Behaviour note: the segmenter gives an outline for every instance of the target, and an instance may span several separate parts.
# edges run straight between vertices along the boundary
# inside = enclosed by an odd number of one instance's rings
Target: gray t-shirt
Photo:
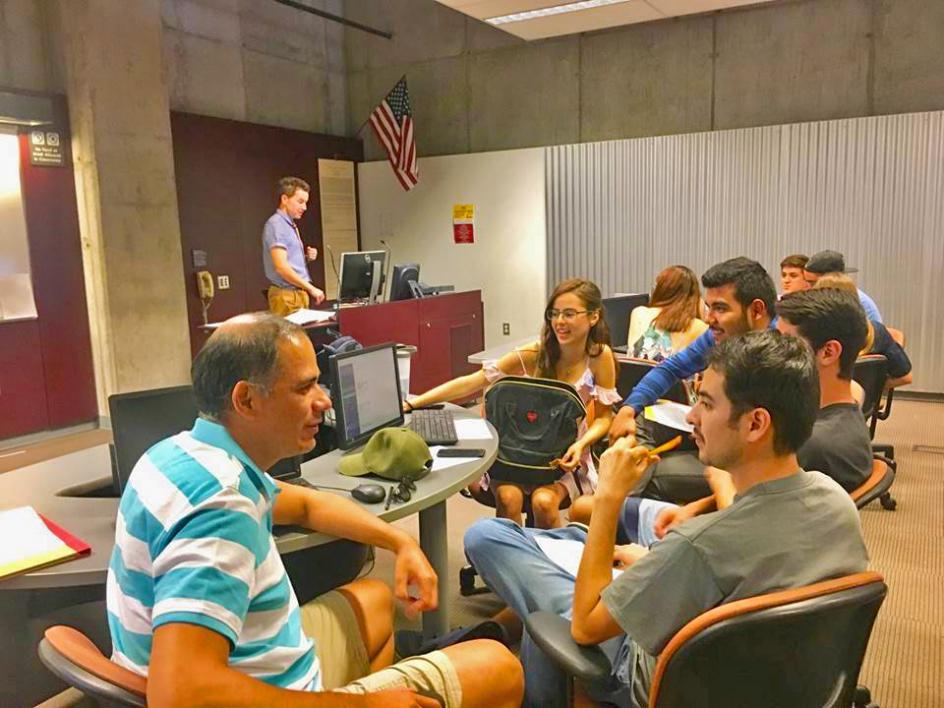
[[[797,453],[798,462],[803,469],[820,471],[834,479],[849,493],[857,488],[870,476],[872,464],[871,443],[866,423],[858,405],[853,403],[838,403],[820,409],[810,438]]]
[[[657,657],[674,634],[696,616],[720,604],[788,588],[793,588],[864,570],[869,560],[861,534],[859,515],[849,496],[836,482],[821,473],[800,471],[792,476],[754,485],[738,498],[725,510],[696,517],[677,527],[603,591],[602,598],[609,611],[635,645],[635,668],[632,688],[638,702],[644,705]]]

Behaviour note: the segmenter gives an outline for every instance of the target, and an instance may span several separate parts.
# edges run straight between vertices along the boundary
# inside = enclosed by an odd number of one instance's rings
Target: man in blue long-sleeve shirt
[[[709,310],[707,320],[709,329],[685,349],[666,359],[641,379],[626,399],[611,425],[609,436],[611,443],[621,437],[635,434],[635,418],[637,414],[663,396],[677,381],[689,378],[705,369],[708,355],[718,341],[750,331],[770,328],[777,297],[774,283],[764,268],[757,262],[742,256],[714,265],[703,274],[702,281]]]

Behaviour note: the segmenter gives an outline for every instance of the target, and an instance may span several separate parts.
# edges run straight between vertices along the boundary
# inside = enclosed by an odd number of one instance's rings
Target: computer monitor
[[[415,263],[407,263],[405,264],[399,264],[394,266],[391,280],[389,300],[394,301],[412,299],[415,295],[409,281],[419,284],[419,264]]]
[[[637,294],[621,294],[603,299],[602,304],[611,335],[611,343],[614,349],[625,352],[628,337],[630,316],[635,307],[648,305],[649,299],[648,293],[639,293]]]
[[[339,277],[339,288],[338,299],[343,300],[367,299],[374,301],[382,294],[385,274],[386,256],[386,251],[376,251],[348,252],[342,253]]]
[[[397,363],[394,343],[389,343],[331,356],[331,370],[334,387],[332,394],[339,448],[347,450],[366,442],[374,432],[385,427],[402,426],[404,421]]]
[[[191,429],[198,414],[197,406],[192,385],[181,386],[112,395],[108,401],[114,442],[112,448],[112,478],[115,492],[119,495],[123,492],[134,466],[145,452],[156,443],[177,433]],[[291,457],[278,462],[267,472],[277,479],[290,479],[300,475],[300,457]]]
[[[114,444],[113,479],[115,490],[118,494],[122,493],[133,468],[142,455],[157,442],[183,431],[191,429],[198,414],[192,386],[187,385],[129,393],[112,395],[108,400]]]

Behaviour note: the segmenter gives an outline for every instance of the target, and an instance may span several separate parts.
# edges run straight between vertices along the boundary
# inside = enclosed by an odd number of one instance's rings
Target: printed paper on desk
[[[485,420],[480,418],[455,418],[454,423],[458,440],[476,440],[491,439],[492,435]]]
[[[571,575],[576,578],[585,544],[572,539],[561,539],[537,534],[533,538],[544,554],[556,565]],[[622,569],[612,569],[613,579],[622,573]]]
[[[326,311],[314,310],[302,308],[285,316],[285,319],[300,326],[311,323],[328,321],[333,319],[336,314],[332,311]]]
[[[687,406],[679,403],[667,401],[660,401],[657,403],[645,408],[644,416],[648,420],[680,431],[689,432],[693,432],[693,426],[686,422],[686,417],[691,410],[691,406]]]

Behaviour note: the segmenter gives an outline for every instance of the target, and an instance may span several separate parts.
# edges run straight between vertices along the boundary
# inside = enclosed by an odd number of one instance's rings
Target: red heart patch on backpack
[[[526,418],[529,423],[533,424],[537,421],[538,417],[538,413],[534,410],[526,412]]]

